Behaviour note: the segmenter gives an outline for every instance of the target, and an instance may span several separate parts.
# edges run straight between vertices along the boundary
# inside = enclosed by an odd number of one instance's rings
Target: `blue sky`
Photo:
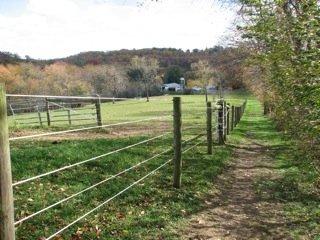
[[[0,0],[0,14],[12,15],[21,14],[26,8],[27,4],[27,0]]]
[[[237,11],[224,9],[213,3],[214,0],[162,0],[157,3],[146,0],[143,6],[137,7],[137,0],[0,0],[0,36],[1,42],[0,51],[7,51],[18,53],[21,57],[28,55],[35,58],[47,59],[67,56],[85,51],[104,51],[122,49],[161,47],[171,47],[189,49],[210,47],[223,42],[220,38],[229,32]]]

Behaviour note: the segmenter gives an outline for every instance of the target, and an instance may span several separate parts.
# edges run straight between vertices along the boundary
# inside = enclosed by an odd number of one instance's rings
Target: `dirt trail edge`
[[[274,166],[274,161],[271,156],[272,149],[266,145],[261,143],[257,132],[257,128],[256,124],[261,124],[253,120],[250,122],[250,116],[247,116],[247,125],[243,129],[239,126],[243,139],[246,144],[239,144],[231,145],[234,149],[233,158],[228,169],[214,180],[214,187],[209,198],[205,201],[206,209],[196,215],[192,216],[182,234],[181,239],[205,240],[212,239],[291,239],[290,235],[287,228],[287,223],[282,210],[282,205],[280,202],[260,200],[255,191],[254,185],[257,180],[274,178],[278,178],[279,174]],[[251,117],[261,113],[248,112]]]

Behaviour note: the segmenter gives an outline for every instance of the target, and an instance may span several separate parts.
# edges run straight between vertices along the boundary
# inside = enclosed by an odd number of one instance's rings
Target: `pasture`
[[[71,128],[66,124],[60,124],[48,127],[19,126],[10,118],[11,152],[14,193],[15,215],[17,239],[94,239],[99,237],[103,239],[135,239],[174,238],[174,232],[167,230],[174,224],[201,208],[200,200],[211,185],[211,179],[222,171],[232,152],[228,147],[214,147],[214,156],[206,155],[206,144],[204,135],[206,127],[206,108],[204,96],[182,96],[182,123],[183,157],[182,188],[177,190],[172,187],[173,166],[167,165],[152,174],[113,200],[113,196],[170,160],[173,156],[172,147],[173,142],[172,129],[172,96],[153,97],[150,102],[139,100],[120,101],[114,104],[110,102],[101,104],[103,124],[112,124],[139,120],[139,122],[85,131],[59,134],[58,135],[13,140],[14,137],[40,133],[62,131]],[[57,235],[53,235],[58,231],[101,204],[110,197],[111,200]],[[74,165],[88,159],[92,160],[64,171],[52,172],[57,169]],[[236,98],[231,102],[240,104],[243,100],[237,95],[230,95],[229,98]],[[125,149],[110,155],[103,154],[124,148]],[[216,119],[213,118],[213,128],[216,129]],[[34,176],[40,176],[39,178],[27,180]],[[51,171],[50,175],[40,175]],[[140,121],[145,119],[153,120]]]

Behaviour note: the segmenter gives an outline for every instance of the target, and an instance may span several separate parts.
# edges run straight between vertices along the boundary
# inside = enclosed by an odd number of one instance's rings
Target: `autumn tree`
[[[107,82],[106,71],[106,67],[101,65],[86,65],[84,68],[85,73],[84,74],[84,75],[87,80],[91,85],[92,89],[92,94],[95,94],[102,95],[105,88],[106,90],[107,86]]]
[[[194,63],[191,65],[192,69],[195,73],[195,75],[198,80],[203,88],[205,92],[205,96],[206,102],[208,101],[208,97],[207,88],[211,82],[212,85],[213,75],[214,77],[214,71],[212,67],[209,63],[208,61],[200,60],[198,62]]]
[[[148,103],[149,101],[150,91],[151,87],[159,81],[159,79],[157,75],[159,67],[158,59],[157,61],[155,58],[149,58],[141,57],[135,56],[137,57],[132,58],[131,63],[129,69],[127,73],[128,76],[131,81],[135,81],[143,86],[146,94],[147,100]]]
[[[89,87],[82,77],[82,69],[76,66],[72,65],[62,62],[57,62],[47,66],[43,70],[43,87],[42,92],[46,95],[49,91],[51,94],[62,95],[81,95],[85,94],[89,92]]]
[[[319,56],[320,36],[319,32],[320,26],[320,8],[319,1],[313,0],[308,1],[290,0],[272,1],[254,0],[241,1],[243,6],[241,11],[243,20],[239,28],[250,47],[250,57],[249,66],[246,73],[247,84],[265,104],[271,115],[276,122],[279,129],[284,130],[289,133],[301,143],[301,148],[306,150],[309,155],[313,155],[320,166],[318,155],[320,151],[320,100],[320,65]]]
[[[120,91],[124,90],[125,86],[125,82],[124,81],[125,77],[124,70],[119,66],[109,65],[105,65],[105,71],[107,86],[110,90],[113,97],[117,97]]]

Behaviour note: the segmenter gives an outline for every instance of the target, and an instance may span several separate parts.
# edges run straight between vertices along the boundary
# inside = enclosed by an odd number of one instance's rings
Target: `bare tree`
[[[124,89],[125,86],[124,81],[123,71],[121,70],[119,66],[111,65],[105,65],[105,75],[107,88],[110,89],[111,93],[113,97],[117,97],[120,91]]]
[[[191,67],[201,84],[204,89],[206,102],[208,101],[208,97],[207,88],[210,83],[212,83],[213,78],[214,74],[214,70],[210,65],[208,61],[199,60],[198,62],[192,64]]]
[[[156,83],[158,79],[157,74],[159,68],[159,64],[157,59],[151,58],[141,57],[135,56],[137,57],[132,58],[130,67],[128,73],[130,80],[138,82],[142,84],[146,93],[147,101],[148,102],[149,102],[150,90],[151,86]]]

